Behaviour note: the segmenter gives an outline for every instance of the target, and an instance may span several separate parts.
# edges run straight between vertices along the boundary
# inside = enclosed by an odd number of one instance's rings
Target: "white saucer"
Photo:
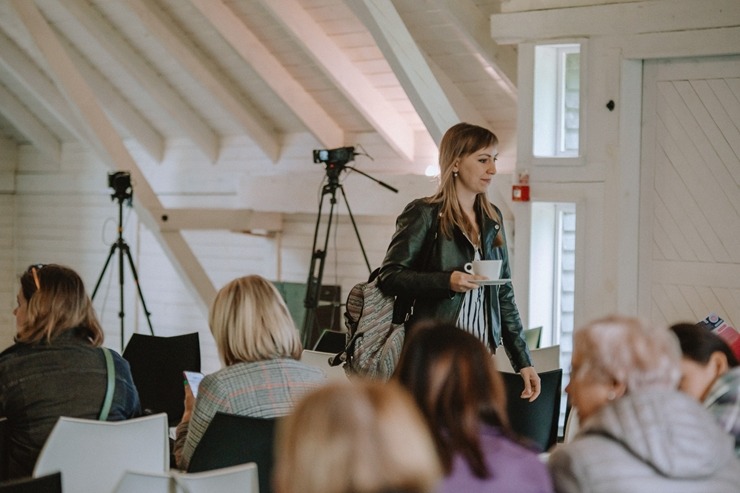
[[[511,282],[511,279],[499,279],[497,280],[473,280],[472,282],[483,286],[492,285],[503,285],[503,284]]]

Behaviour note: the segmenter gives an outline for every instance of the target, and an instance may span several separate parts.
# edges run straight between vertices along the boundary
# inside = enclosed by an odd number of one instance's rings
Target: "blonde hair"
[[[636,318],[621,316],[610,316],[592,322],[574,331],[574,351],[578,351],[583,360],[578,373],[597,381],[612,381],[624,384],[627,392],[636,391],[649,388],[675,388],[681,376],[680,365],[681,353],[678,340],[667,327],[650,325]]]
[[[298,359],[302,351],[299,335],[289,311],[281,295],[272,283],[257,274],[234,279],[219,291],[211,307],[209,318],[209,325],[224,363],[228,366],[240,362],[252,362],[284,357]]]
[[[83,282],[79,275],[70,268],[55,264],[36,264],[29,267],[20,277],[21,290],[27,303],[25,323],[20,327],[15,339],[17,342],[34,344],[43,341],[50,342],[61,333],[73,329],[79,329],[95,347],[103,344],[104,335]]]
[[[396,382],[382,383],[365,379],[327,385],[306,396],[296,407],[292,414],[282,419],[277,432],[275,473],[273,477],[276,493],[370,493],[389,492],[424,493],[434,491],[442,473],[431,436],[422,416],[409,395]]]
[[[498,139],[494,133],[483,127],[466,123],[459,123],[448,129],[440,142],[439,153],[440,182],[437,192],[427,200],[432,203],[441,203],[440,212],[440,229],[446,238],[452,238],[452,233],[455,226],[471,235],[473,228],[458,201],[453,172],[454,166],[458,161],[482,149],[498,145]],[[476,196],[475,206],[477,211],[496,221],[502,220],[484,192]],[[495,241],[495,246],[503,246],[503,235],[497,234]]]

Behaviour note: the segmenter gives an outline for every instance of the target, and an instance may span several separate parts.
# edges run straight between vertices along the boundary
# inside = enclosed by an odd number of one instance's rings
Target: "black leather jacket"
[[[452,323],[456,322],[464,295],[450,290],[450,278],[453,271],[464,271],[464,264],[474,259],[474,248],[459,228],[455,228],[453,238],[449,239],[439,232],[439,204],[430,204],[424,199],[418,199],[408,204],[396,222],[396,228],[379,273],[379,285],[384,292],[408,300],[415,300],[409,326],[418,320],[431,318]],[[521,319],[515,302],[513,287],[509,283],[499,286],[485,286],[488,306],[492,308],[489,313],[489,339],[494,350],[503,343],[513,367],[517,371],[524,367],[531,366],[531,358],[523,335]],[[503,225],[482,215],[481,233],[482,259],[502,259],[501,278],[510,278],[511,274],[505,238],[502,247],[494,247],[494,240],[497,234],[504,234]]]

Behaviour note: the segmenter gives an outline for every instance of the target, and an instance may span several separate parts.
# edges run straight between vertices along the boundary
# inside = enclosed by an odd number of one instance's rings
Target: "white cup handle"
[[[468,274],[473,274],[473,266],[471,262],[469,262],[465,264],[464,267],[465,272],[470,273]]]

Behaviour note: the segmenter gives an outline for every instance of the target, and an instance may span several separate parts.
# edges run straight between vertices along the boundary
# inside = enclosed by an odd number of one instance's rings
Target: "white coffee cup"
[[[464,268],[467,273],[483,276],[491,280],[496,280],[500,279],[500,275],[502,260],[476,260],[465,264]]]

